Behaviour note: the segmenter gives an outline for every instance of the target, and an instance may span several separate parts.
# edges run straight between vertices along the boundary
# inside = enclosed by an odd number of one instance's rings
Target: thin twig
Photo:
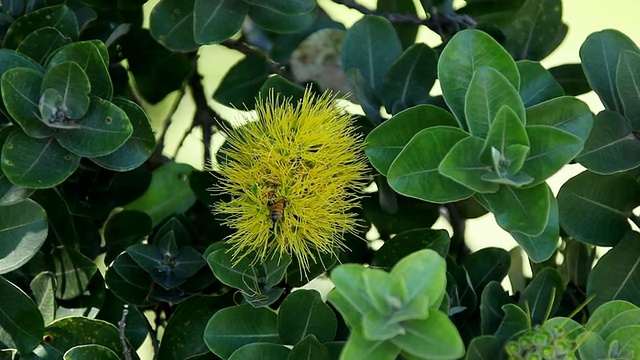
[[[160,314],[158,310],[156,308],[154,321],[155,325],[155,329],[147,320],[146,323],[147,327],[150,337],[153,349],[154,349],[154,354],[153,359],[157,359],[159,352],[159,347],[160,347],[158,338],[158,334],[157,330],[161,324],[161,320],[159,320]]]
[[[168,129],[172,123],[174,115],[185,93],[185,84],[179,91],[168,112],[163,122],[163,127],[154,152],[151,157],[153,159],[152,163],[161,164],[165,163],[168,159],[163,154],[164,147],[165,145],[165,141]]]
[[[125,304],[122,313],[122,317],[120,321],[118,321],[119,336],[123,349],[123,355],[125,360],[132,360],[131,354],[126,339],[125,331],[126,323],[126,318],[128,314],[128,306],[129,305]]]

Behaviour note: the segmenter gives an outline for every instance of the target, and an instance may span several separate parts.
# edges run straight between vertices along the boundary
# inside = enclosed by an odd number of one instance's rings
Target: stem
[[[151,157],[152,161],[150,162],[157,164],[162,164],[168,161],[167,157],[163,155],[163,153],[167,131],[173,120],[173,116],[177,110],[178,107],[185,93],[185,87],[183,86],[180,90],[172,104],[166,117],[163,123],[163,127],[154,152]]]
[[[125,360],[132,360],[131,354],[126,339],[125,331],[126,323],[126,318],[128,314],[128,306],[129,305],[125,304],[122,313],[122,317],[120,321],[118,321],[119,337],[121,343],[123,348],[123,355]]]
[[[453,235],[451,237],[451,242],[450,253],[456,260],[459,264],[470,252],[466,245],[465,239],[466,221],[463,217],[461,217],[456,204],[454,203],[449,203],[444,205],[446,212],[446,216],[448,221],[452,227],[453,231]]]

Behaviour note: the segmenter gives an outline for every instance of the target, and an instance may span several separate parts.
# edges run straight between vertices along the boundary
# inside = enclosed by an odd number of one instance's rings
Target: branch
[[[429,16],[427,19],[421,19],[415,15],[403,13],[383,13],[372,10],[364,6],[359,4],[354,0],[331,0],[334,2],[358,11],[365,15],[377,15],[385,18],[394,24],[423,25],[439,35],[445,41],[451,38],[453,35],[461,30],[474,26],[476,24],[475,20],[467,15],[460,15],[453,12],[439,13],[435,7],[426,10]]]
[[[453,230],[453,234],[451,238],[450,254],[454,256],[457,262],[460,263],[470,252],[466,244],[465,236],[466,224],[466,219],[460,216],[456,203],[448,203],[444,205],[445,215]]]
[[[122,313],[122,317],[120,321],[118,321],[119,337],[121,343],[123,348],[123,355],[125,360],[132,360],[131,354],[126,339],[125,331],[126,323],[126,318],[128,314],[128,305],[125,304]]]
[[[163,122],[163,126],[162,131],[153,154],[151,156],[151,162],[155,164],[162,164],[168,161],[167,157],[163,155],[163,153],[167,131],[172,122],[174,115],[181,101],[184,96],[185,90],[185,85],[179,91],[169,110],[167,115]]]
[[[236,40],[230,39],[224,41],[219,44],[226,47],[237,51],[245,55],[256,55],[265,58],[267,62],[267,66],[269,67],[269,72],[280,75],[290,81],[294,81],[293,80],[290,75],[285,71],[285,67],[283,65],[272,60],[269,55],[260,49],[256,47],[251,46],[246,43],[243,38],[241,38]]]

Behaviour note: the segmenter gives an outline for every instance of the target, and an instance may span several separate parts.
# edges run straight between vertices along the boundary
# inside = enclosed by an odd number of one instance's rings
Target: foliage
[[[559,45],[567,33],[560,0],[469,0],[459,9],[449,1],[377,0],[375,10],[354,1],[265,0],[17,0],[0,2],[0,349],[2,359],[130,359],[155,357],[159,359],[386,359],[605,358],[632,359],[640,355],[640,236],[630,225],[639,222],[633,210],[640,205],[640,48],[624,34],[612,29],[591,33],[580,49],[581,62],[547,69],[539,63]],[[199,129],[204,144],[201,159],[210,170],[179,163],[166,150],[166,133],[184,97],[195,105],[189,130]],[[471,253],[465,239],[465,221],[489,213],[520,245],[509,252],[491,245]],[[212,91],[202,79],[204,64],[204,44],[241,56]],[[549,177],[574,162],[586,170],[567,181],[555,195],[547,183]],[[234,205],[258,191],[248,228],[239,226]],[[330,7],[354,10],[364,15],[347,29],[324,11]],[[593,89],[605,108],[595,115],[577,96]],[[433,48],[416,38],[420,27],[440,36],[442,44]],[[224,107],[258,111],[242,115],[244,125],[215,111]],[[244,162],[240,179],[226,166],[238,158]],[[432,228],[441,213],[453,231]],[[211,141],[222,134],[230,139],[219,152]],[[251,147],[234,146],[233,141],[255,137]],[[532,268],[532,277],[523,273],[523,253]],[[288,202],[274,214],[274,204],[282,195]],[[611,248],[595,262],[597,246]],[[282,224],[288,240],[274,236]],[[358,181],[375,184],[362,193]],[[508,274],[512,292],[502,288]],[[238,236],[251,246],[235,246]],[[298,116],[306,110],[319,116]],[[433,90],[437,79],[442,95]],[[150,349],[140,348],[150,338]]]

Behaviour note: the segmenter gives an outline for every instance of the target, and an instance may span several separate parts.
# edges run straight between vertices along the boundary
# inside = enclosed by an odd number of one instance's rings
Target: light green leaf
[[[359,326],[352,329],[347,342],[342,351],[340,356],[340,360],[359,359],[359,358],[371,360],[383,360],[396,359],[400,352],[400,349],[390,341],[368,341],[364,336],[362,327]]]
[[[414,356],[433,358],[447,358],[454,359],[462,357],[465,352],[464,344],[455,326],[446,314],[438,311],[433,311],[426,320],[411,320],[404,323],[406,331],[406,334],[394,337],[390,342],[399,347],[402,351]]]

